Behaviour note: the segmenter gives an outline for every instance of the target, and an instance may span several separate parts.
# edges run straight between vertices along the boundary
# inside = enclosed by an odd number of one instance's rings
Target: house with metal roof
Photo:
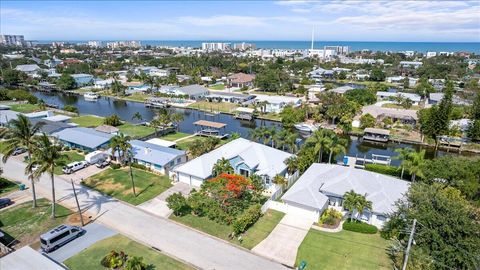
[[[357,193],[365,196],[367,200],[372,202],[372,211],[365,209],[360,217],[356,211],[353,212],[354,216],[369,224],[382,227],[387,219],[387,215],[395,210],[395,202],[403,197],[403,195],[409,190],[410,183],[390,176],[351,167],[347,167],[338,165],[313,163],[295,183],[282,197],[287,212],[309,218],[316,222],[325,209],[330,208],[334,208],[345,213],[343,206],[343,197],[345,193],[352,190]]]
[[[37,123],[41,123],[40,132],[41,133],[45,133],[49,135],[53,134],[54,133],[59,132],[62,130],[75,127],[75,124],[72,124],[59,121],[55,121],[47,120],[47,118],[43,118],[45,119],[34,119],[30,120],[33,126]]]
[[[9,110],[11,109],[5,109],[7,110],[2,109],[1,111],[0,109],[0,125],[1,127],[5,127],[8,126],[8,125],[11,120],[15,120],[18,119],[18,115],[21,113],[14,111]]]
[[[186,162],[187,160],[186,151],[176,149],[169,147],[163,146],[156,144],[138,140],[132,140],[128,143],[130,143],[132,147],[132,152],[134,161],[149,168],[154,171],[164,174],[168,174],[175,167]]]
[[[205,96],[209,94],[209,93],[208,89],[200,85],[196,84],[192,85],[190,85],[178,88],[177,91],[183,95],[189,96],[187,97],[190,99],[194,99],[194,100],[205,97]]]
[[[186,183],[192,186],[198,187],[206,180],[212,177],[212,171],[215,164],[218,160],[224,158],[228,160],[232,166],[235,173],[247,177],[253,174],[259,175],[267,188],[273,186],[272,179],[277,175],[288,177],[287,168],[284,161],[293,155],[291,154],[262,144],[240,138],[228,143],[210,152],[196,158],[174,169],[178,181]]]
[[[111,139],[114,135],[102,132],[100,132],[90,128],[77,127],[70,128],[64,129],[58,132],[53,133],[52,136],[58,138],[61,143],[69,147],[83,150],[84,151],[90,152],[101,149],[107,148],[109,144]]]
[[[18,65],[14,68],[17,70],[26,74],[30,76],[36,75],[39,70],[40,72],[41,68],[36,64],[28,64],[26,65]]]
[[[378,91],[376,94],[378,100],[389,100],[394,99],[398,97],[405,99],[409,99],[411,100],[413,105],[418,105],[421,100],[421,99],[420,95],[412,93],[396,92]]]

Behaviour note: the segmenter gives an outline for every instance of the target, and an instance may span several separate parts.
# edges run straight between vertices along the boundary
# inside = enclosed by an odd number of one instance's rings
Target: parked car
[[[67,165],[63,167],[62,171],[66,174],[70,174],[77,171],[82,169],[88,166],[88,162],[84,161],[77,161],[79,162],[74,162]]]
[[[12,204],[13,202],[12,203],[11,199],[7,198],[1,198],[0,201],[0,208],[3,208],[8,206]]]
[[[25,153],[27,150],[25,148],[21,148],[19,147],[15,149],[12,153],[13,156],[15,156]]]
[[[61,225],[40,236],[41,247],[44,252],[50,252],[78,237],[82,235],[86,232],[83,228],[76,226],[65,225]]]
[[[103,168],[109,165],[110,164],[110,160],[102,160],[98,161],[95,165],[97,168]]]

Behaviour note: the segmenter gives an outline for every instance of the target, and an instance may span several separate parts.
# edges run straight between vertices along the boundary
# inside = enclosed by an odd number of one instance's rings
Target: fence
[[[283,203],[275,201],[283,195],[284,191],[291,187],[296,181],[299,177],[299,171],[296,171],[295,173],[288,177],[286,186],[280,186],[270,197],[267,201],[262,207],[262,212],[265,212],[267,209],[272,208],[272,209],[284,212],[287,211],[285,207],[284,211],[273,208],[274,207],[280,207],[279,205],[285,206]]]

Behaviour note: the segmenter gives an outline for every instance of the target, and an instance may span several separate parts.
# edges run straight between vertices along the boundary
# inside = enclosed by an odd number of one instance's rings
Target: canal
[[[140,120],[132,120],[132,116],[137,112],[141,114],[144,121],[149,121],[153,119],[155,115],[155,109],[151,108],[146,108],[143,103],[137,102],[127,101],[106,97],[102,97],[95,101],[85,100],[82,95],[59,93],[48,93],[35,91],[33,94],[48,104],[58,105],[61,108],[66,105],[72,105],[78,108],[80,115],[90,114],[102,116],[118,115],[121,119],[129,122],[138,123]],[[243,138],[249,138],[251,130],[261,126],[282,128],[281,123],[267,120],[243,121],[235,119],[232,115],[220,113],[216,114],[190,109],[176,108],[168,108],[170,110],[184,115],[184,120],[179,123],[179,131],[187,133],[194,133],[194,127],[193,123],[199,120],[206,120],[225,123],[227,125],[225,129],[227,133],[238,132]],[[354,156],[371,158],[372,154],[391,156],[397,155],[394,149],[403,148],[413,148],[418,151],[423,148],[425,149],[427,158],[432,158],[435,156],[441,156],[449,154],[454,155],[459,154],[439,150],[435,153],[433,148],[401,143],[373,143],[360,140],[356,137],[350,135],[347,151],[347,156]],[[399,161],[394,159],[391,164],[399,166]],[[462,155],[468,155],[468,153],[462,153]],[[339,155],[338,160],[343,159]]]

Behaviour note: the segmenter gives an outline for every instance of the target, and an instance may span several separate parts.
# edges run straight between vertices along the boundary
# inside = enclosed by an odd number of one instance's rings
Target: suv
[[[0,201],[0,208],[3,208],[8,206],[12,204],[13,202],[8,198],[1,198]]]
[[[12,153],[13,156],[15,156],[25,153],[27,150],[24,148],[15,148],[15,149]]]
[[[67,165],[63,167],[62,171],[66,174],[70,174],[84,168],[88,166],[88,163],[85,161],[77,161],[79,162],[74,162]]]

